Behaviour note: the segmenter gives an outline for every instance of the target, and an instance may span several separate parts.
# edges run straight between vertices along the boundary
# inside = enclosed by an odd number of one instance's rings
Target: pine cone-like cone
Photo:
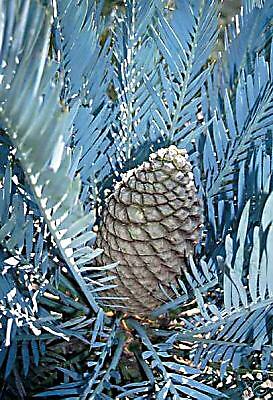
[[[192,253],[200,235],[202,220],[201,202],[197,196],[190,164],[187,160],[188,156],[185,150],[170,146],[150,155],[149,161],[123,175],[121,181],[114,187],[114,193],[109,196],[103,215],[97,238],[97,246],[105,250],[97,262],[101,265],[119,261],[115,272],[117,277],[114,282],[118,286],[107,292],[107,296],[120,297],[114,301],[109,299],[108,304],[118,304],[124,306],[123,310],[131,314],[148,315],[156,308],[168,300],[160,285],[170,297],[173,293],[169,286],[186,268],[186,257]]]

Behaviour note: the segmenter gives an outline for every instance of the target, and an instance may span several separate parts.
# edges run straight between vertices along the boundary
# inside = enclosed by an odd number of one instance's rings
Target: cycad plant
[[[267,383],[272,372],[273,280],[273,154],[272,135],[273,113],[273,1],[243,0],[241,11],[226,28],[218,27],[221,4],[214,0],[125,0],[109,14],[100,0],[0,0],[0,119],[1,123],[0,144],[0,399],[58,398],[63,399],[164,399],[271,398]],[[225,42],[219,47],[218,31]],[[257,380],[252,386],[247,379]]]

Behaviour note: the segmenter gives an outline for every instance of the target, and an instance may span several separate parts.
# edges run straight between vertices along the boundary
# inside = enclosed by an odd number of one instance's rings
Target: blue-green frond
[[[82,289],[91,306],[98,312],[99,308],[86,280],[86,272],[83,268],[85,264],[90,262],[99,254],[98,250],[94,251],[92,247],[86,243],[95,236],[92,230],[92,213],[85,214],[83,207],[79,200],[81,185],[80,175],[75,175],[75,166],[71,164],[71,151],[67,146],[71,133],[72,124],[78,107],[77,103],[69,110],[64,110],[60,104],[60,82],[53,82],[52,78],[57,70],[55,63],[48,60],[49,19],[45,17],[43,26],[37,24],[38,33],[35,46],[28,50],[28,40],[33,39],[28,37],[24,48],[31,53],[20,52],[20,56],[24,55],[23,59],[17,63],[15,76],[10,75],[13,59],[17,57],[21,48],[14,47],[7,55],[3,54],[7,66],[3,73],[1,97],[1,115],[4,122],[4,126],[11,139],[32,190],[35,200],[38,205],[50,232],[63,258],[74,278]],[[25,112],[18,112],[23,100]],[[34,67],[32,60],[39,57],[39,61]],[[34,11],[39,8],[35,1],[32,5]],[[13,32],[16,44],[17,31]],[[32,17],[30,12],[28,18]]]
[[[212,135],[206,135],[205,143],[204,162],[205,168],[209,176],[206,183],[206,190],[209,197],[214,196],[222,192],[229,190],[237,170],[237,166],[248,157],[254,145],[265,143],[272,121],[271,109],[272,107],[272,55],[270,61],[266,61],[263,56],[259,56],[256,60],[254,74],[246,74],[243,70],[240,76],[234,97],[231,99],[227,90],[224,93],[224,98],[222,98],[223,110],[219,106],[215,113],[215,118],[212,130]],[[225,112],[225,120],[218,117],[219,110]],[[215,95],[219,95],[216,91]]]
[[[232,87],[236,79],[243,69],[251,72],[255,66],[255,58],[257,53],[264,52],[266,48],[270,47],[270,43],[273,31],[270,22],[273,16],[273,4],[269,1],[264,2],[246,1],[241,10],[241,14],[235,17],[234,21],[226,28],[225,37],[225,49],[223,53],[224,74],[227,86]]]
[[[273,163],[271,146],[273,134],[269,133],[258,149],[251,149],[246,159],[240,162],[235,171],[229,184],[228,191],[217,197],[208,198],[204,197],[204,206],[206,218],[206,240],[205,245],[206,249],[206,253],[215,255],[218,251],[214,244],[216,242],[221,244],[220,249],[224,242],[224,239],[230,230],[234,225],[234,221],[237,221],[244,206],[248,199],[254,199],[257,201],[272,190],[272,176],[271,172]],[[211,160],[212,164],[206,164],[206,170],[203,183],[209,183],[217,167],[213,153],[215,147],[211,147],[208,153],[208,148],[204,148],[204,159],[208,161]],[[207,138],[205,143],[212,144]]]
[[[83,399],[87,399],[91,395],[108,398],[106,394],[107,390],[110,386],[110,380],[113,376],[121,357],[122,349],[124,344],[125,338],[124,334],[119,329],[120,320],[118,317],[109,327],[105,324],[103,312],[99,312],[96,320],[93,326],[92,332],[92,336],[90,345],[92,350],[96,352],[96,357],[89,361],[87,356],[87,368],[84,374],[78,374],[69,369],[62,368],[64,379],[63,383],[48,390],[38,394],[34,397],[55,397],[66,399],[68,395],[73,396],[77,396]],[[111,356],[110,365],[106,365],[109,363],[109,356]]]
[[[53,33],[55,48],[60,64],[61,71],[65,77],[65,91],[67,99],[66,100],[82,92],[83,101],[88,102],[92,101],[94,111],[100,104],[101,100],[99,97],[103,95],[104,91],[100,87],[105,77],[106,71],[105,65],[110,62],[107,56],[109,44],[109,39],[102,47],[100,43],[100,36],[105,28],[105,24],[100,14],[102,5],[95,2],[87,0],[76,2],[69,0],[57,1],[56,6],[56,13]],[[96,74],[96,79],[94,79],[94,69],[100,70],[100,74]]]
[[[218,308],[210,301],[203,303],[205,307],[199,306],[201,313],[199,320],[200,326],[193,327],[196,323],[185,332],[185,341],[188,334],[193,335],[191,340],[194,341],[194,334],[203,335],[193,353],[195,363],[204,368],[208,362],[217,362],[221,360],[221,374],[224,375],[229,365],[236,369],[242,364],[245,357],[258,350],[264,351],[266,356],[263,360],[262,368],[266,369],[269,362],[268,349],[272,344],[272,336],[267,328],[272,324],[271,320],[273,295],[272,284],[272,224],[272,213],[270,212],[272,204],[272,191],[265,200],[261,198],[260,203],[264,203],[261,215],[257,215],[257,208],[251,200],[247,201],[241,213],[236,232],[227,234],[225,239],[224,254],[217,257],[220,268],[223,273],[223,308]]]
[[[195,377],[200,371],[185,364],[179,363],[175,361],[172,355],[173,345],[176,340],[174,338],[173,342],[167,340],[162,343],[153,344],[142,326],[138,324],[136,320],[128,320],[128,325],[134,329],[143,343],[144,350],[141,355],[147,377],[150,381],[152,392],[156,394],[157,398],[162,399],[170,397],[176,399],[178,399],[185,395],[189,398],[196,398],[209,400],[216,396],[220,398],[225,398],[226,396],[214,388],[199,381]]]
[[[178,1],[174,10],[167,19],[159,10],[157,24],[151,28],[159,51],[165,61],[161,63],[160,78],[162,86],[162,96],[156,95],[156,88],[152,88],[152,82],[147,82],[148,88],[154,104],[152,120],[168,141],[176,143],[180,146],[185,146],[190,148],[192,140],[197,139],[203,128],[198,129],[198,111],[200,111],[200,100],[199,93],[209,73],[210,69],[206,67],[207,62],[217,38],[217,16],[219,9],[217,2],[198,1],[193,3],[182,1]]]
[[[74,118],[73,139],[71,145],[77,154],[74,160],[78,157],[78,163],[75,167],[76,171],[80,173],[83,186],[82,201],[86,200],[90,195],[95,199],[96,181],[101,182],[107,176],[113,172],[113,167],[110,161],[116,149],[112,136],[109,131],[116,112],[109,94],[113,77],[113,68],[111,64],[112,51],[111,46],[112,39],[110,31],[101,15],[103,2],[94,2],[86,0],[77,3],[73,1],[57,1],[57,16],[55,20],[55,36],[58,40],[55,47],[59,54],[61,71],[64,76],[64,87],[62,92],[65,100],[73,103],[78,96],[81,100],[81,104]],[[107,33],[107,39],[103,39]]]
[[[0,287],[0,306],[1,314],[0,318],[1,328],[0,332],[1,348],[1,366],[7,379],[19,358],[18,353],[22,355],[21,360],[23,367],[23,375],[27,377],[31,359],[37,366],[39,362],[41,344],[47,338],[69,340],[69,330],[64,331],[56,318],[49,312],[53,309],[44,308],[41,301],[49,291],[50,285],[54,283],[54,277],[49,278],[52,273],[57,273],[58,270],[52,256],[49,255],[50,249],[50,243],[47,239],[46,228],[41,218],[37,217],[24,199],[15,183],[16,177],[10,164],[12,159],[7,164],[0,191],[0,252],[1,264]]]
[[[136,150],[145,143],[150,144],[149,129],[150,106],[152,102],[147,89],[144,83],[145,76],[149,76],[151,79],[155,80],[154,74],[158,53],[154,42],[150,36],[149,30],[156,12],[155,2],[151,1],[127,1],[126,6],[125,13],[117,16],[115,24],[114,44],[113,51],[115,72],[113,81],[115,90],[117,95],[117,108],[118,112],[115,124],[112,131],[114,136],[116,150],[116,164],[121,168],[127,161],[131,161],[136,155]]]

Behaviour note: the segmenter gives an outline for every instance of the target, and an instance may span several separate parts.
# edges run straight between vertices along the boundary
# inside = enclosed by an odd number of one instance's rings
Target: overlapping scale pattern
[[[99,264],[119,262],[116,272],[116,287],[108,291],[107,295],[118,299],[108,301],[108,304],[118,304],[124,306],[123,310],[131,314],[146,315],[166,301],[167,297],[164,291],[171,297],[170,283],[175,281],[176,277],[181,275],[182,270],[186,268],[186,257],[194,252],[194,247],[199,239],[202,222],[202,209],[200,200],[197,196],[191,167],[186,150],[177,148],[173,145],[167,148],[163,148],[150,155],[149,160],[138,167],[124,174],[121,181],[115,186],[114,191],[109,197],[106,204],[97,238],[97,246],[105,250],[98,260]]]

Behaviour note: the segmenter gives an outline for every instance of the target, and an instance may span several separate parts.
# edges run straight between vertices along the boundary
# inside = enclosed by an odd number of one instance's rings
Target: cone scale
[[[106,292],[109,299],[108,304],[118,305],[129,314],[148,315],[156,308],[168,301],[168,297],[174,295],[169,285],[186,270],[186,258],[194,252],[194,248],[200,236],[202,220],[202,209],[200,200],[197,196],[191,167],[186,150],[170,146],[150,155],[149,160],[138,167],[125,173],[107,200],[97,238],[97,246],[105,250],[98,260],[99,265],[104,265],[114,262],[119,263],[115,271],[116,277],[114,283],[118,286]]]

